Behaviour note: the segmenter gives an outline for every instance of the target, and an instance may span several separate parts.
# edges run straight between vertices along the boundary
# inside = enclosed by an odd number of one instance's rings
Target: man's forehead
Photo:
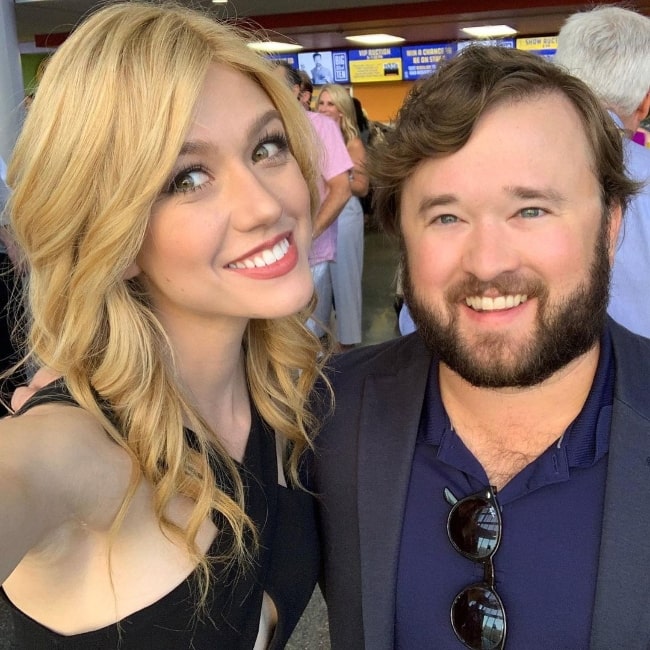
[[[478,133],[483,136],[487,130],[492,130],[495,141],[495,150],[515,144],[512,148],[523,155],[534,152],[534,147],[540,144],[534,139],[527,140],[517,135],[521,129],[527,130],[530,139],[530,133],[558,137],[550,140],[547,146],[537,152],[541,155],[552,155],[557,150],[559,156],[564,149],[571,149],[576,155],[576,165],[580,162],[577,155],[579,149],[586,153],[586,162],[593,168],[594,156],[593,144],[587,132],[579,111],[569,97],[559,91],[545,91],[496,102],[485,109],[476,119],[462,146],[450,147],[441,139],[440,150],[432,149],[428,154],[416,161],[405,182],[421,167],[429,162],[443,162],[474,144]],[[529,107],[535,110],[528,111]]]

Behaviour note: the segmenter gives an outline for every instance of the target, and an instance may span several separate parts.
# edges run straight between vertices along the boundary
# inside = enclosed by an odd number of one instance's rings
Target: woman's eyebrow
[[[265,128],[268,123],[277,119],[282,122],[280,112],[274,108],[266,111],[256,118],[251,124],[247,130],[249,137],[253,136],[257,133]]]
[[[280,113],[275,109],[269,109],[254,119],[247,129],[247,133],[249,139],[265,128],[268,123],[277,119],[281,121]],[[214,146],[205,140],[189,140],[183,143],[179,152],[179,157],[186,155],[199,154],[205,154]]]

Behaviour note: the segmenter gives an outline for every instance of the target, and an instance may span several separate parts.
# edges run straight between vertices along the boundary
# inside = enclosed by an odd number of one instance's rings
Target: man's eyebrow
[[[566,201],[566,197],[555,189],[547,187],[509,186],[505,188],[506,192],[516,198],[527,200],[531,200],[540,199],[552,202],[556,204],[561,204]]]
[[[421,214],[427,211],[427,210],[441,206],[446,206],[458,202],[457,196],[453,194],[441,194],[437,195],[426,196],[419,202],[418,209],[418,213]]]
[[[247,130],[248,138],[251,139],[258,133],[264,129],[269,123],[277,119],[281,121],[280,112],[276,109],[270,109],[257,117],[249,126]],[[190,140],[183,143],[180,150],[179,157],[186,155],[199,154],[205,154],[214,146],[204,140]]]

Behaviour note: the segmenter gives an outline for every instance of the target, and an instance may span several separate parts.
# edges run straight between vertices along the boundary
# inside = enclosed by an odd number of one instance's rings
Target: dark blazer
[[[331,376],[336,397],[336,409],[325,421],[316,445],[315,488],[320,497],[320,515],[324,544],[324,591],[328,606],[332,647],[336,650],[391,650],[394,646],[394,618],[398,553],[411,465],[431,357],[417,333],[379,345],[359,349],[335,359]],[[590,647],[594,650],[650,649],[650,340],[639,337],[610,321],[616,367],[616,377],[598,577]]]

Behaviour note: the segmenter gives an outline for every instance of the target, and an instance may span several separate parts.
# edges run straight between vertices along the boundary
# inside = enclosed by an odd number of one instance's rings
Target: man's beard
[[[402,242],[403,290],[405,301],[427,347],[446,365],[474,386],[494,388],[533,386],[543,381],[594,346],[601,336],[604,327],[609,290],[610,266],[608,251],[608,224],[603,220],[594,251],[594,259],[587,278],[570,294],[556,303],[549,303],[549,290],[543,282],[519,277],[511,273],[505,273],[486,283],[472,276],[445,292],[445,303],[451,307],[448,317],[419,298],[426,294],[426,287],[414,288],[409,269],[408,255]],[[515,348],[509,334],[496,331],[474,336],[472,344],[465,341],[458,330],[458,310],[464,307],[459,304],[465,297],[481,295],[489,288],[496,288],[500,295],[524,294],[538,301],[536,325],[528,341]]]

